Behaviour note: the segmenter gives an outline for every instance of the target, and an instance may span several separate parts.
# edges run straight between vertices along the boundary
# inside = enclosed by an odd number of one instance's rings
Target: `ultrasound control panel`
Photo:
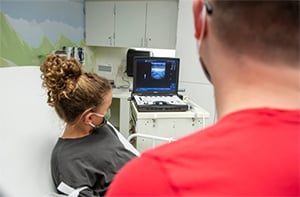
[[[188,105],[176,95],[170,96],[150,96],[134,95],[134,100],[136,104],[137,110],[141,112],[178,112],[187,111],[188,109]]]
[[[185,105],[185,104],[177,95],[169,96],[148,96],[134,95],[134,98],[138,106],[139,105]]]

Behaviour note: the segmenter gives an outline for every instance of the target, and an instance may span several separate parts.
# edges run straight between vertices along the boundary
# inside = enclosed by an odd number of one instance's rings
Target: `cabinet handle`
[[[147,47],[151,47],[151,40],[153,39],[149,38],[147,40]]]
[[[112,46],[112,36],[110,36],[108,37],[109,41],[109,45]]]

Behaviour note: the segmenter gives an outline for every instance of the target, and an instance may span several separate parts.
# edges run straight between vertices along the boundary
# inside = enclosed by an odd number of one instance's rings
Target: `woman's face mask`
[[[106,113],[105,115],[97,113],[94,112],[93,114],[99,117],[105,118],[104,119],[104,121],[99,125],[95,125],[91,122],[89,122],[90,126],[92,126],[94,128],[98,128],[103,126],[108,121],[111,116],[111,112],[110,108],[109,108]]]

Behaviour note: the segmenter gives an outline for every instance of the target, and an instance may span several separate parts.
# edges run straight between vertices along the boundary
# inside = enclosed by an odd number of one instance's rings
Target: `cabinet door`
[[[122,47],[144,47],[145,29],[146,5],[146,1],[125,0],[123,1],[116,1],[116,18],[115,25],[116,23],[115,30],[115,46]]]
[[[115,2],[113,1],[86,1],[85,7],[86,11],[85,23],[86,27],[86,45],[97,46],[114,46],[114,38],[113,40],[114,32],[114,10]]]
[[[171,49],[175,49],[176,45],[177,24],[178,8],[178,0],[157,0],[151,1],[149,0],[147,4],[147,8],[146,31],[146,46],[150,48],[158,48]]]

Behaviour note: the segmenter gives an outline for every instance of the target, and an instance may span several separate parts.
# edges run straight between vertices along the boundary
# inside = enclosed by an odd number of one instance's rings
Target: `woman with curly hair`
[[[55,109],[56,113],[66,124],[62,135],[58,140],[52,152],[51,165],[51,171],[54,183],[56,187],[63,183],[75,188],[84,188],[78,196],[103,196],[105,193],[113,177],[124,164],[136,156],[124,146],[119,139],[113,127],[107,121],[109,114],[109,110],[112,100],[112,89],[108,80],[93,73],[84,72],[80,63],[74,59],[66,59],[65,57],[51,54],[47,56],[40,68],[42,75],[42,85],[47,89],[48,95],[48,104]]]

